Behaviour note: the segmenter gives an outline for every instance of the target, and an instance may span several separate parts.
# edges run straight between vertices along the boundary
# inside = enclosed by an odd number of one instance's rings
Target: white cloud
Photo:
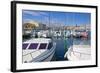
[[[33,16],[43,16],[41,15],[46,16],[47,16],[49,15],[45,12],[35,11],[24,10],[23,13],[29,14]]]
[[[28,22],[32,20],[33,19],[24,19],[23,22],[23,24]]]
[[[23,22],[23,24],[31,21],[38,22],[38,21],[31,19],[24,19]]]

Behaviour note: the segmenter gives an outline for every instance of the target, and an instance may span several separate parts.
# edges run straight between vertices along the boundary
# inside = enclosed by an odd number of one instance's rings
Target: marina
[[[23,11],[23,17],[24,19],[24,14],[29,16],[33,19],[29,20],[23,19],[23,23],[22,32],[23,32],[22,39],[22,58],[23,63],[41,62],[59,61],[66,61],[83,60],[87,60],[91,59],[91,31],[89,17],[90,14],[86,13],[74,13],[67,12],[69,13],[59,12],[48,12],[42,11],[45,13],[47,13],[47,15],[45,16],[41,14],[40,15],[36,17],[35,15],[33,16],[31,16],[25,13],[25,11]],[[88,18],[83,23],[82,20],[84,17],[85,16]],[[76,17],[81,17],[80,24],[79,22],[79,18]],[[57,20],[52,20],[55,18],[57,18]],[[41,13],[37,11],[36,11],[36,13]],[[71,15],[73,17],[70,17],[70,13]],[[74,16],[77,15],[79,16]],[[46,18],[45,20],[43,19]],[[32,12],[31,10],[30,12]],[[34,10],[33,12],[35,12]],[[72,19],[72,23],[71,21]],[[88,19],[88,23],[87,21]]]
[[[65,37],[61,36],[61,37],[56,36],[55,38],[55,36],[51,37],[47,38],[49,37],[45,38],[47,37],[41,37],[41,39],[39,35],[39,38],[30,37],[29,40],[24,42],[25,44],[26,42],[29,43],[33,43],[34,41],[35,45],[38,41],[38,43],[42,43],[41,42],[46,44],[47,43],[43,40],[49,40],[47,39],[52,40],[53,43],[54,41],[53,45],[50,45],[54,48],[50,49],[53,51],[51,51],[47,49],[46,50],[46,45],[43,49],[39,49],[39,47],[36,49],[34,49],[34,45],[35,47],[34,43],[32,47],[31,44],[28,49],[26,47],[26,51],[24,48],[23,52],[23,56],[25,56],[29,54],[31,56],[32,54],[32,58],[31,59],[29,62],[34,62],[49,61],[67,61],[71,59],[67,57],[70,57],[68,56],[69,54],[68,53],[72,51],[70,50],[77,50],[75,51],[79,50],[78,52],[80,53],[80,49],[81,50],[85,52],[88,51],[90,56],[90,51],[91,51],[90,47],[91,43],[90,44],[90,39],[89,39],[91,37],[88,36],[89,38],[83,38],[81,37],[82,38],[70,37]],[[27,59],[28,61],[29,56],[27,56],[25,61],[25,63]],[[43,57],[42,55],[46,55],[46,57],[45,56]],[[24,46],[26,44],[22,45]],[[52,55],[49,54],[50,52],[51,54]],[[25,59],[25,57],[22,58]],[[48,58],[49,56],[49,59],[46,59]],[[87,48],[88,45],[88,50]],[[34,59],[32,59],[33,58],[34,56]],[[41,54],[40,52],[41,50]],[[53,46],[54,45],[56,46]],[[30,48],[31,47],[33,48]],[[44,59],[41,59],[42,58]]]

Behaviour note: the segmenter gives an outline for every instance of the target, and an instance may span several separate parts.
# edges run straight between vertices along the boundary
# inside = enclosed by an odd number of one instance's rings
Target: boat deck
[[[91,59],[91,47],[88,45],[75,45],[71,46],[67,52],[66,52],[64,57],[67,58],[69,59],[67,60],[87,60]]]

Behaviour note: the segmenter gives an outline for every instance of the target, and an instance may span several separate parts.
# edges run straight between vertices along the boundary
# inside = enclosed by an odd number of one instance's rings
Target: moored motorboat
[[[50,61],[52,58],[55,52],[56,44],[54,41],[53,43],[51,39],[43,38],[33,38],[33,39],[23,42],[22,49],[23,47],[22,53],[23,51],[22,59],[23,57],[23,63],[39,62]]]

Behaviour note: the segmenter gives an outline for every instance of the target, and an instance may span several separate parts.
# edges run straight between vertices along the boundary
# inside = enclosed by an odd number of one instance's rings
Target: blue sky
[[[53,25],[51,24],[55,25],[53,24],[60,25],[64,25],[69,26],[78,24],[76,25],[82,25],[91,24],[91,14],[89,13],[84,13],[70,12],[61,12],[47,11],[41,11],[27,10],[23,10],[22,13],[22,19],[24,23],[30,21],[34,20],[35,21],[46,24],[47,25]]]

